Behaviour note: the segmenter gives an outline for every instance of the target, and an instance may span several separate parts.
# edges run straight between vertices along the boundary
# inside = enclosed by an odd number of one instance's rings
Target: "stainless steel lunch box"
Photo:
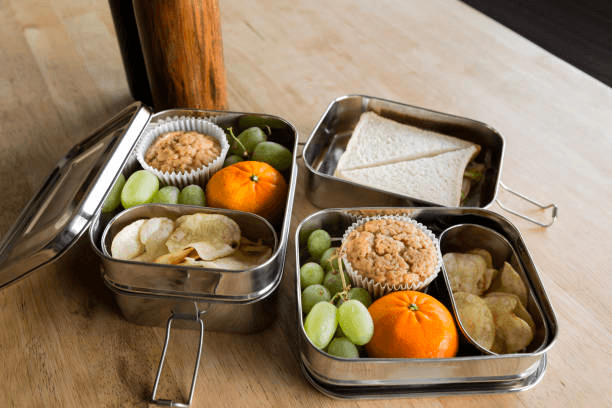
[[[124,109],[87,139],[73,148],[58,164],[0,244],[0,287],[10,284],[36,269],[59,258],[88,230],[91,245],[100,258],[103,281],[112,291],[126,319],[137,324],[166,325],[167,335],[153,391],[152,402],[168,405],[169,401],[157,400],[155,395],[173,322],[192,321],[200,330],[200,344],[188,403],[171,402],[174,406],[188,406],[193,395],[204,329],[245,333],[251,333],[265,328],[275,318],[278,287],[282,278],[297,177],[296,153],[298,136],[294,127],[283,119],[269,115],[236,112],[172,109],[153,114],[142,103],[136,102]],[[236,130],[256,125],[272,129],[269,139],[286,146],[293,154],[292,164],[283,174],[289,186],[282,219],[271,225],[260,217],[236,211],[154,205],[135,207],[120,214],[102,214],[100,210],[115,181],[121,172],[136,167],[133,151],[148,123],[168,118],[181,116],[206,118],[224,129],[231,127]],[[139,263],[112,259],[105,250],[106,240],[114,229],[133,217],[148,217],[158,214],[177,215],[180,211],[222,212],[237,220],[247,235],[259,235],[275,247],[271,259],[258,267],[241,271],[231,271]]]
[[[446,395],[451,394],[512,392],[528,389],[537,383],[544,374],[547,362],[546,354],[555,341],[558,329],[556,318],[532,260],[519,232],[511,223],[501,216],[486,209],[471,208],[423,207],[354,207],[321,210],[304,219],[297,227],[295,238],[296,261],[295,265],[299,348],[299,358],[303,374],[314,387],[326,395],[339,398],[381,398]],[[371,358],[349,359],[334,357],[316,348],[309,340],[304,330],[299,281],[300,265],[306,262],[307,251],[300,247],[299,237],[302,232],[322,227],[338,242],[347,228],[360,217],[395,214],[408,215],[432,230],[437,237],[442,236],[441,247],[448,251],[456,245],[451,237],[444,239],[444,231],[451,231],[453,227],[466,224],[487,228],[502,236],[510,245],[515,256],[514,261],[529,289],[530,295],[530,310],[536,322],[537,332],[531,346],[523,353],[500,355],[485,353],[467,337],[459,323],[460,345],[457,357],[429,359],[389,359]],[[428,287],[428,292],[456,314],[455,307],[446,273],[444,269]]]
[[[394,121],[437,132],[479,144],[482,148],[474,161],[484,164],[486,169],[482,179],[472,187],[461,207],[471,207],[486,208],[495,200],[504,210],[542,226],[551,226],[557,214],[557,207],[553,204],[543,205],[505,186],[501,180],[501,170],[504,151],[504,141],[500,133],[486,124],[469,119],[370,96],[358,95],[346,95],[338,98],[331,102],[309,137],[302,152],[305,165],[308,189],[307,194],[310,201],[319,208],[362,206],[438,206],[439,204],[366,186],[336,177],[333,175],[340,158],[362,113],[369,110]],[[543,222],[517,212],[496,199],[498,186],[542,209],[551,209],[551,220]]]

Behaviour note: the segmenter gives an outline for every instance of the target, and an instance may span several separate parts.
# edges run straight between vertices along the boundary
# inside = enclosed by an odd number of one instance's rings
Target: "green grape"
[[[121,203],[121,192],[125,184],[126,180],[124,175],[120,174],[117,179],[105,201],[102,208],[102,213],[108,213],[114,211]]]
[[[323,268],[318,264],[314,262],[309,262],[300,267],[300,280],[301,288],[305,288],[310,285],[317,284],[321,284],[323,280],[324,274]]]
[[[290,167],[292,162],[292,154],[289,149],[282,145],[281,144],[269,141],[265,141],[256,145],[251,157],[252,160],[266,162],[279,171],[283,171]]]
[[[318,284],[314,284],[305,288],[302,292],[301,299],[302,308],[304,314],[308,314],[311,310],[314,305],[322,301],[326,302],[330,300],[331,298],[330,294],[327,288],[322,285]]]
[[[344,287],[341,276],[339,270],[331,270],[326,273],[323,280],[323,284],[329,291],[332,297],[337,293],[343,291]],[[350,285],[351,281],[349,276],[344,270],[343,272],[344,276],[346,285]]]
[[[332,268],[338,270],[339,266],[338,265],[339,258],[337,256],[338,247],[331,247],[326,250],[323,254],[321,258],[320,263],[323,268],[325,272],[329,272]],[[343,270],[347,270],[346,269],[343,262]]]
[[[121,192],[121,203],[125,209],[138,205],[151,202],[153,197],[159,188],[159,181],[155,175],[145,170],[140,170],[133,173],[127,180]]]
[[[255,149],[258,144],[267,140],[267,137],[263,130],[258,127],[251,127],[241,132],[238,138],[242,143],[246,149],[249,154],[253,153]]]
[[[359,352],[356,346],[350,340],[345,337],[335,337],[330,343],[327,349],[327,353],[338,357],[349,358],[359,358]]]
[[[228,155],[224,161],[223,166],[223,167],[227,167],[238,162],[243,161],[242,157],[238,155]]]
[[[337,308],[337,320],[346,336],[350,341],[356,345],[363,345],[370,341],[374,332],[374,326],[373,321],[366,307],[361,302],[352,299],[345,302]]]
[[[307,248],[309,253],[313,259],[320,260],[323,254],[327,249],[331,247],[331,237],[325,230],[321,229],[317,229],[310,234],[307,241]]]
[[[178,187],[172,186],[165,186],[158,190],[153,197],[151,203],[172,204],[177,204],[179,196],[180,191]]]
[[[370,294],[367,290],[363,288],[356,287],[350,289],[346,296],[346,298],[342,297],[337,301],[337,307],[348,300],[352,299],[360,301],[367,309],[371,305],[372,299]]]
[[[189,185],[184,187],[179,194],[178,201],[179,204],[196,205],[205,206],[205,194],[203,190],[200,186],[196,185]]]
[[[341,325],[338,325],[335,333],[334,337],[346,337],[340,326]]]
[[[308,338],[318,349],[324,349],[332,339],[337,327],[337,310],[335,306],[327,302],[320,302],[315,304],[307,315],[304,321],[304,328]]]
[[[299,233],[299,243],[301,247],[306,246],[308,238],[313,231],[317,229],[316,227],[310,226],[303,226]]]
[[[230,147],[227,154],[236,155],[245,158],[252,154],[256,146],[260,143],[266,141],[267,137],[263,131],[257,127],[250,127],[239,134],[236,141],[233,136],[232,138],[233,133],[230,133],[230,139],[229,137]]]

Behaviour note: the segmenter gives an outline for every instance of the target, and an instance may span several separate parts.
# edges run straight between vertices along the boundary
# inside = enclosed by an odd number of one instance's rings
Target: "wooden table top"
[[[302,376],[297,358],[293,290],[286,273],[281,285],[279,315],[275,323],[260,333],[247,336],[207,331],[193,406],[395,407],[552,406],[602,406],[612,404],[612,356],[607,343],[612,335],[610,266],[612,210],[612,90],[457,0],[442,0],[294,2],[230,0],[220,2],[229,110],[276,114],[294,124],[304,142],[329,103],[338,96],[355,93],[370,95],[479,120],[493,126],[504,136],[506,144],[502,179],[506,184],[542,202],[556,202],[560,218],[547,230],[508,214],[522,234],[558,319],[559,336],[548,354],[548,368],[542,380],[530,390],[513,394],[347,401],[330,399],[317,391]],[[131,101],[108,4],[105,0],[6,0],[0,9],[0,186],[4,196],[0,206],[0,234],[4,234],[55,164],[73,146]],[[125,320],[99,275],[97,260],[83,241],[62,262],[49,266],[0,291],[0,347],[3,362],[0,371],[0,399],[7,407],[147,407],[165,333],[163,328],[138,326]],[[186,350],[169,356],[164,392],[171,398],[184,399],[188,392],[194,336],[176,339],[175,350]],[[305,199],[304,167],[301,162],[292,226],[317,209]],[[500,192],[499,197],[514,205],[510,195]],[[506,214],[494,204],[489,209]]]

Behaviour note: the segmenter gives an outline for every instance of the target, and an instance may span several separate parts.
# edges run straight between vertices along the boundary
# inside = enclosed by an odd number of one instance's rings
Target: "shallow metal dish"
[[[557,322],[537,272],[518,230],[504,218],[488,210],[475,208],[422,207],[416,208],[395,207],[365,208],[341,208],[322,210],[309,216],[298,225],[296,233],[296,284],[299,348],[299,357],[305,376],[317,389],[330,396],[342,398],[382,398],[465,393],[492,393],[524,390],[536,384],[544,373],[546,365],[546,353],[554,343],[557,332]],[[515,250],[533,292],[533,296],[542,311],[542,318],[548,333],[541,347],[531,352],[508,355],[484,355],[463,336],[457,357],[434,359],[386,359],[368,358],[352,359],[336,358],[316,348],[307,337],[302,323],[301,296],[299,285],[299,267],[305,260],[298,239],[302,230],[322,228],[329,232],[332,237],[339,238],[347,227],[360,217],[395,214],[408,215],[429,228],[437,236],[450,227],[461,224],[474,224],[489,228],[504,236]],[[443,303],[449,310],[453,310],[450,287],[444,269],[428,287],[428,293]]]
[[[348,95],[336,99],[330,104],[311,134],[303,150],[303,157],[307,170],[308,188],[308,198],[315,205],[322,208],[376,205],[434,206],[439,204],[366,186],[333,176],[338,162],[362,113],[368,111],[373,111],[382,116],[395,121],[466,140],[480,145],[482,149],[474,161],[484,164],[486,168],[483,179],[473,186],[463,206],[486,208],[495,198],[501,173],[504,143],[502,136],[488,125],[472,120],[387,100],[361,95]]]

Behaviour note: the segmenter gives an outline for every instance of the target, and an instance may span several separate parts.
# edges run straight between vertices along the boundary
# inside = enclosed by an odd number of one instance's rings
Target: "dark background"
[[[509,28],[560,58],[571,64],[607,85],[612,87],[612,0],[462,0],[467,4]]]

